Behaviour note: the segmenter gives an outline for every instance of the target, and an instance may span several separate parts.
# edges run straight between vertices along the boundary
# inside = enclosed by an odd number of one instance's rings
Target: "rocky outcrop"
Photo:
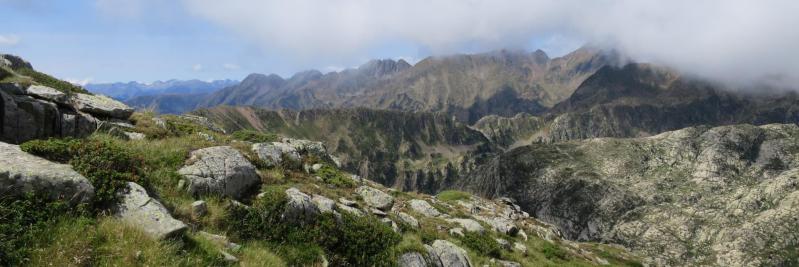
[[[398,257],[397,262],[398,267],[429,267],[424,257],[421,253],[417,252],[407,252]]]
[[[457,218],[455,219],[447,219],[446,221],[451,223],[455,223],[463,227],[466,231],[473,232],[483,233],[485,230],[477,221],[471,219]]]
[[[387,210],[391,208],[394,201],[393,197],[386,193],[380,190],[367,186],[360,186],[356,191],[363,199],[369,206],[382,210]]]
[[[119,197],[119,201],[114,208],[115,215],[130,225],[136,227],[156,239],[163,239],[180,235],[187,229],[187,225],[180,221],[173,218],[165,207],[157,200],[149,196],[145,189],[136,183],[128,182],[126,188],[122,189],[117,193]]]
[[[656,265],[690,265],[707,264],[723,266],[771,266],[790,265],[794,257],[774,252],[792,250],[799,239],[794,233],[799,225],[793,218],[798,217],[799,174],[799,126],[791,123],[759,126],[739,125],[716,127],[694,127],[643,138],[617,139],[605,138],[554,144],[538,144],[512,150],[467,176],[461,183],[461,188],[490,197],[506,195],[517,199],[519,205],[538,219],[555,225],[564,236],[570,239],[609,242],[623,245],[648,257],[648,261]]]
[[[46,197],[52,200],[66,200],[73,204],[90,202],[94,195],[94,188],[88,179],[74,171],[70,165],[54,163],[27,153],[20,150],[19,146],[0,142],[0,197],[19,196],[29,193],[33,193],[38,197]]]
[[[270,143],[257,143],[252,145],[252,149],[260,159],[264,162],[267,167],[281,166],[285,160],[292,161],[286,164],[294,167],[298,166],[301,160],[301,156],[294,147],[280,142],[274,142]]]
[[[441,213],[434,207],[427,202],[427,201],[419,199],[413,199],[408,202],[412,210],[418,213],[428,217],[437,217],[441,215]]]
[[[31,69],[33,68],[31,64],[23,59],[17,56],[8,54],[0,54],[0,66],[4,66],[8,67],[12,69],[19,69],[24,68]]]
[[[35,89],[39,94],[29,94],[21,86],[14,84],[3,84],[0,88],[0,141],[18,144],[29,140],[53,137],[84,137],[93,133],[97,126],[97,120],[91,115],[77,111],[67,106],[60,105],[55,102],[49,101],[45,98],[52,98],[60,101],[61,97],[51,89]]]
[[[463,249],[448,241],[444,240],[435,240],[432,245],[432,250],[435,257],[441,262],[442,266],[453,267],[468,267],[472,266],[471,261],[468,256],[467,252]]]
[[[78,93],[71,99],[76,109],[88,113],[96,115],[100,117],[105,117],[119,119],[128,119],[132,114],[134,110],[126,105],[109,97],[101,95],[94,95]]]
[[[219,146],[195,150],[190,153],[189,163],[178,171],[187,181],[187,189],[190,194],[195,195],[203,195],[212,194],[228,196],[233,198],[240,199],[249,191],[253,190],[253,186],[260,184],[260,177],[257,173],[255,168],[240,152],[233,148],[228,146]]]
[[[286,206],[281,218],[286,221],[295,224],[309,224],[313,222],[321,212],[317,205],[312,201],[311,197],[295,188],[290,188],[285,191],[287,199]]]

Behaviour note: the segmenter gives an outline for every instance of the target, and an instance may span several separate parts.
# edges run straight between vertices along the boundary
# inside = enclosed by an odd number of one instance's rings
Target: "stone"
[[[317,207],[322,213],[329,212],[333,212],[336,204],[335,201],[324,196],[314,194],[312,197],[312,200]]]
[[[386,210],[390,209],[394,202],[394,198],[388,194],[380,190],[367,186],[362,186],[356,189],[356,193],[362,197],[366,204],[372,207],[382,210]]]
[[[439,256],[437,254],[435,250],[432,246],[425,244],[424,247],[427,253],[428,266],[437,267],[444,267]]]
[[[127,139],[132,140],[144,140],[146,136],[145,135],[145,134],[134,132],[124,132],[124,133],[127,137]]]
[[[119,201],[113,209],[116,217],[127,223],[140,229],[155,239],[161,239],[178,236],[183,234],[187,228],[187,225],[180,221],[173,218],[165,207],[157,200],[149,196],[144,188],[137,184],[129,181],[126,188],[120,190],[117,194],[119,197]]]
[[[76,109],[100,117],[107,117],[121,119],[128,119],[132,114],[134,110],[130,107],[121,102],[115,100],[109,97],[101,95],[94,95],[79,93],[73,95],[72,102]]]
[[[185,186],[185,181],[184,179],[180,179],[177,184],[177,186],[176,186],[178,190],[183,190]]]
[[[500,247],[507,250],[512,250],[512,248],[511,244],[508,240],[500,238],[496,238],[495,241],[496,239],[497,245],[498,243]]]
[[[432,245],[433,250],[440,260],[442,265],[448,267],[467,267],[472,266],[470,258],[468,257],[468,253],[463,249],[448,241],[444,240],[435,240]]]
[[[483,233],[485,229],[484,229],[482,225],[476,221],[471,219],[455,218],[457,219],[446,219],[446,221],[452,223],[456,223],[462,226],[466,231],[470,232],[474,232]]]
[[[371,213],[380,217],[384,217],[387,216],[387,213],[381,210],[374,208],[370,208],[369,210]]]
[[[310,169],[311,171],[311,172],[315,173],[319,171],[323,166],[323,164],[317,163],[315,164],[313,164]]]
[[[339,203],[340,203],[347,206],[357,206],[357,202],[350,200],[347,199],[342,197],[343,198],[339,198]]]
[[[418,213],[428,217],[437,217],[441,215],[441,213],[434,207],[426,201],[425,200],[417,199],[413,199],[409,201],[410,206],[412,210]]]
[[[500,260],[496,260],[492,259],[492,263],[493,261],[497,266],[502,267],[522,267],[522,265],[520,263],[511,261]]]
[[[15,69],[20,69],[22,68],[33,69],[32,65],[31,64],[20,57],[14,55],[6,54],[0,54],[0,58],[2,58],[2,61],[0,61],[0,65],[10,67],[8,68]]]
[[[313,223],[321,212],[314,202],[312,201],[311,197],[295,188],[290,188],[285,191],[287,198],[287,202],[281,218],[285,221],[297,224],[309,224]]]
[[[191,211],[192,217],[197,218],[199,218],[207,214],[208,210],[208,208],[206,202],[201,200],[200,200],[193,202],[191,205]]]
[[[414,228],[419,228],[420,226],[419,222],[412,216],[406,213],[402,212],[399,212],[395,214],[397,214],[397,218],[403,223],[408,225]]]
[[[19,196],[29,193],[34,193],[40,197],[45,197],[51,200],[66,200],[73,204],[90,202],[94,196],[95,189],[89,180],[75,171],[70,165],[56,163],[34,156],[22,151],[18,146],[0,142],[0,197]]]
[[[293,161],[289,165],[296,167],[301,161],[301,156],[294,147],[278,142],[273,142],[271,143],[259,143],[253,144],[251,148],[254,153],[269,167],[279,166],[283,164],[284,158]]]
[[[35,98],[41,99],[56,103],[62,105],[69,105],[69,99],[68,95],[62,92],[52,88],[46,86],[38,85],[32,85],[25,89],[25,93]]]
[[[514,242],[513,246],[513,250],[517,251],[525,255],[526,255],[528,250],[526,246],[526,245],[523,244],[519,242]]]
[[[448,231],[451,236],[458,237],[464,237],[464,229],[460,227],[455,227],[457,228],[453,228]]]
[[[359,217],[364,215],[364,213],[360,210],[356,208],[349,206],[341,204],[337,204],[336,207],[338,211],[347,212]]]
[[[39,99],[26,95],[15,95],[6,90],[0,90],[0,142],[19,144],[32,139],[45,139],[51,137],[69,137],[82,138],[94,133],[97,126],[97,120],[90,115],[75,111],[71,109],[62,107],[50,101]],[[3,88],[17,86],[5,84]]]
[[[427,263],[424,257],[421,253],[417,252],[407,252],[398,257],[397,262],[398,267],[428,267]]]
[[[189,164],[180,169],[178,173],[184,176],[188,182],[187,191],[193,195],[207,195],[211,194],[228,196],[237,199],[241,199],[245,193],[253,190],[253,187],[260,183],[260,176],[257,174],[256,169],[240,152],[229,146],[217,146],[195,150],[190,153]]]
[[[220,254],[222,254],[224,260],[229,263],[235,263],[239,261],[236,257],[223,250],[219,250]]]
[[[211,142],[215,140],[213,136],[209,134],[202,132],[197,132],[197,135],[204,140],[209,141]]]
[[[500,218],[491,218],[480,216],[474,216],[474,218],[484,222],[492,227],[492,229],[500,233],[503,233],[511,236],[515,236],[518,233],[519,229],[514,222],[508,219]]]

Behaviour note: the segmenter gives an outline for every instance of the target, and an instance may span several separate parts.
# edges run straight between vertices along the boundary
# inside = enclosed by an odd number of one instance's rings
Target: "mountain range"
[[[106,95],[121,101],[128,101],[143,96],[186,94],[202,94],[214,92],[222,88],[238,84],[238,81],[232,80],[216,80],[212,81],[190,80],[173,80],[164,81],[157,81],[150,83],[142,83],[133,81],[125,83],[121,82],[113,83],[90,83],[83,86],[88,90],[93,93]]]

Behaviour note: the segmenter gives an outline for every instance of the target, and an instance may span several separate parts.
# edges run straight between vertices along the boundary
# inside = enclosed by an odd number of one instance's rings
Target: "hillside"
[[[443,114],[429,113],[412,113],[397,111],[373,110],[361,108],[328,110],[318,109],[298,111],[287,110],[273,111],[248,107],[217,107],[210,109],[197,110],[195,114],[206,117],[224,127],[228,132],[232,132],[245,129],[279,134],[300,138],[323,141],[339,159],[344,169],[385,185],[408,191],[437,192],[439,188],[451,182],[463,171],[470,169],[477,163],[488,157],[496,149],[479,133]]]
[[[799,239],[795,234],[798,206],[799,128],[794,124],[771,124],[762,126],[740,125],[714,127],[694,127],[660,134],[652,137],[623,139],[605,138],[525,146],[510,151],[469,173],[454,186],[490,198],[506,196],[516,199],[521,207],[540,220],[556,225],[565,237],[575,240],[606,242],[620,244],[646,256],[650,262],[660,266],[702,265],[725,266],[792,266],[798,263],[796,245]]]

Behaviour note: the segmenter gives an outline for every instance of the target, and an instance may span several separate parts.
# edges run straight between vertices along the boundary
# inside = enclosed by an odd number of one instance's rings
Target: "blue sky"
[[[306,69],[317,69],[324,72],[357,66],[374,58],[405,58],[412,62],[430,55],[481,52],[505,48],[532,50],[540,48],[552,56],[562,55],[586,43],[619,50],[633,60],[666,65],[685,72],[724,82],[756,82],[766,79],[795,87],[799,80],[799,32],[795,28],[799,23],[799,1],[789,0],[669,0],[400,0],[6,0],[0,0],[0,16],[4,19],[0,32],[0,52],[17,54],[29,60],[38,69],[67,80],[101,82],[132,81],[146,82],[170,79],[241,79],[249,73],[275,73],[285,77]]]
[[[84,82],[150,81],[172,79],[241,79],[250,73],[275,73],[285,76],[311,68],[325,72],[358,65],[373,58],[404,58],[410,61],[418,60],[432,53],[423,45],[404,40],[390,40],[370,46],[356,53],[347,53],[343,56],[311,55],[306,57],[275,47],[267,47],[232,30],[188,12],[186,7],[179,1],[159,1],[156,7],[145,2],[80,0],[26,1],[0,0],[0,15],[4,22],[0,35],[9,40],[0,43],[0,52],[16,54],[30,61],[37,69],[71,81]],[[464,45],[458,49],[449,52],[476,52],[484,49],[478,46]],[[539,45],[531,37],[530,49]]]

